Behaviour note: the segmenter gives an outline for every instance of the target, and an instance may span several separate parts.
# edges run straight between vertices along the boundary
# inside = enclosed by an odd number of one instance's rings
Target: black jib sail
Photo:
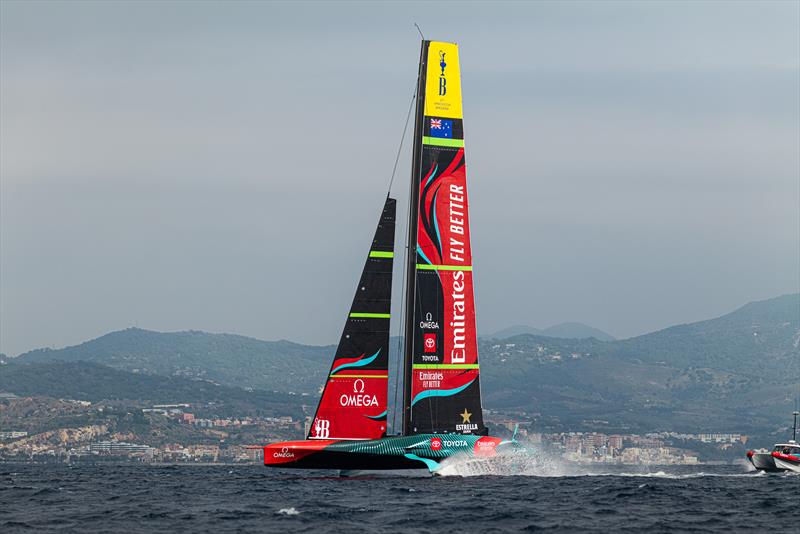
[[[389,332],[396,207],[396,199],[387,198],[356,292],[319,404],[308,435],[308,439],[377,439],[385,436],[387,424],[387,400]]]
[[[433,433],[487,434],[482,415],[472,277],[472,265],[464,151],[464,136],[458,46],[451,43],[423,41],[420,64],[410,199],[411,203],[409,226],[409,261],[407,267],[404,394],[404,434]]]

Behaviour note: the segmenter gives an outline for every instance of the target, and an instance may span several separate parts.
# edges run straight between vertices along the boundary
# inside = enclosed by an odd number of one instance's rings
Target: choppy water
[[[729,532],[733,531],[800,532],[800,476],[747,473],[745,467],[660,469],[631,473],[606,470],[588,474],[547,471],[541,474],[472,476],[469,469],[450,468],[450,476],[427,478],[389,477],[337,478],[322,472],[278,471],[255,465],[217,466],[89,465],[84,466],[0,464],[0,532],[250,532],[421,532],[537,530],[611,532]]]

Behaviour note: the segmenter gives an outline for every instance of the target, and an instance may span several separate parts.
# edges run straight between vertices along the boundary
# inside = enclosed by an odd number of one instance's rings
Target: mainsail
[[[391,293],[396,207],[396,199],[387,198],[356,292],[319,404],[308,435],[308,439],[378,439],[386,435],[389,335]]]
[[[404,397],[404,434],[436,433],[487,434],[482,415],[474,304],[462,109],[458,49],[456,44],[423,40],[420,63],[412,172],[406,305]]]

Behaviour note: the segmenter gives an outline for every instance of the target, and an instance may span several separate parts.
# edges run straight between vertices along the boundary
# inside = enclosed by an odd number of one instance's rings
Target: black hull
[[[350,452],[321,451],[289,464],[280,465],[275,467],[305,469],[330,469],[346,471],[371,470],[381,471],[386,470],[419,470],[421,466],[419,461],[411,460],[401,456],[391,456],[372,454],[366,454]]]

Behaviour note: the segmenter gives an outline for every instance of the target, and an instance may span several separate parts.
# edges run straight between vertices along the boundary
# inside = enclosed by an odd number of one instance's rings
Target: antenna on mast
[[[415,22],[414,21],[414,25],[418,31],[423,41],[425,40],[425,38],[421,30],[419,25]]]

